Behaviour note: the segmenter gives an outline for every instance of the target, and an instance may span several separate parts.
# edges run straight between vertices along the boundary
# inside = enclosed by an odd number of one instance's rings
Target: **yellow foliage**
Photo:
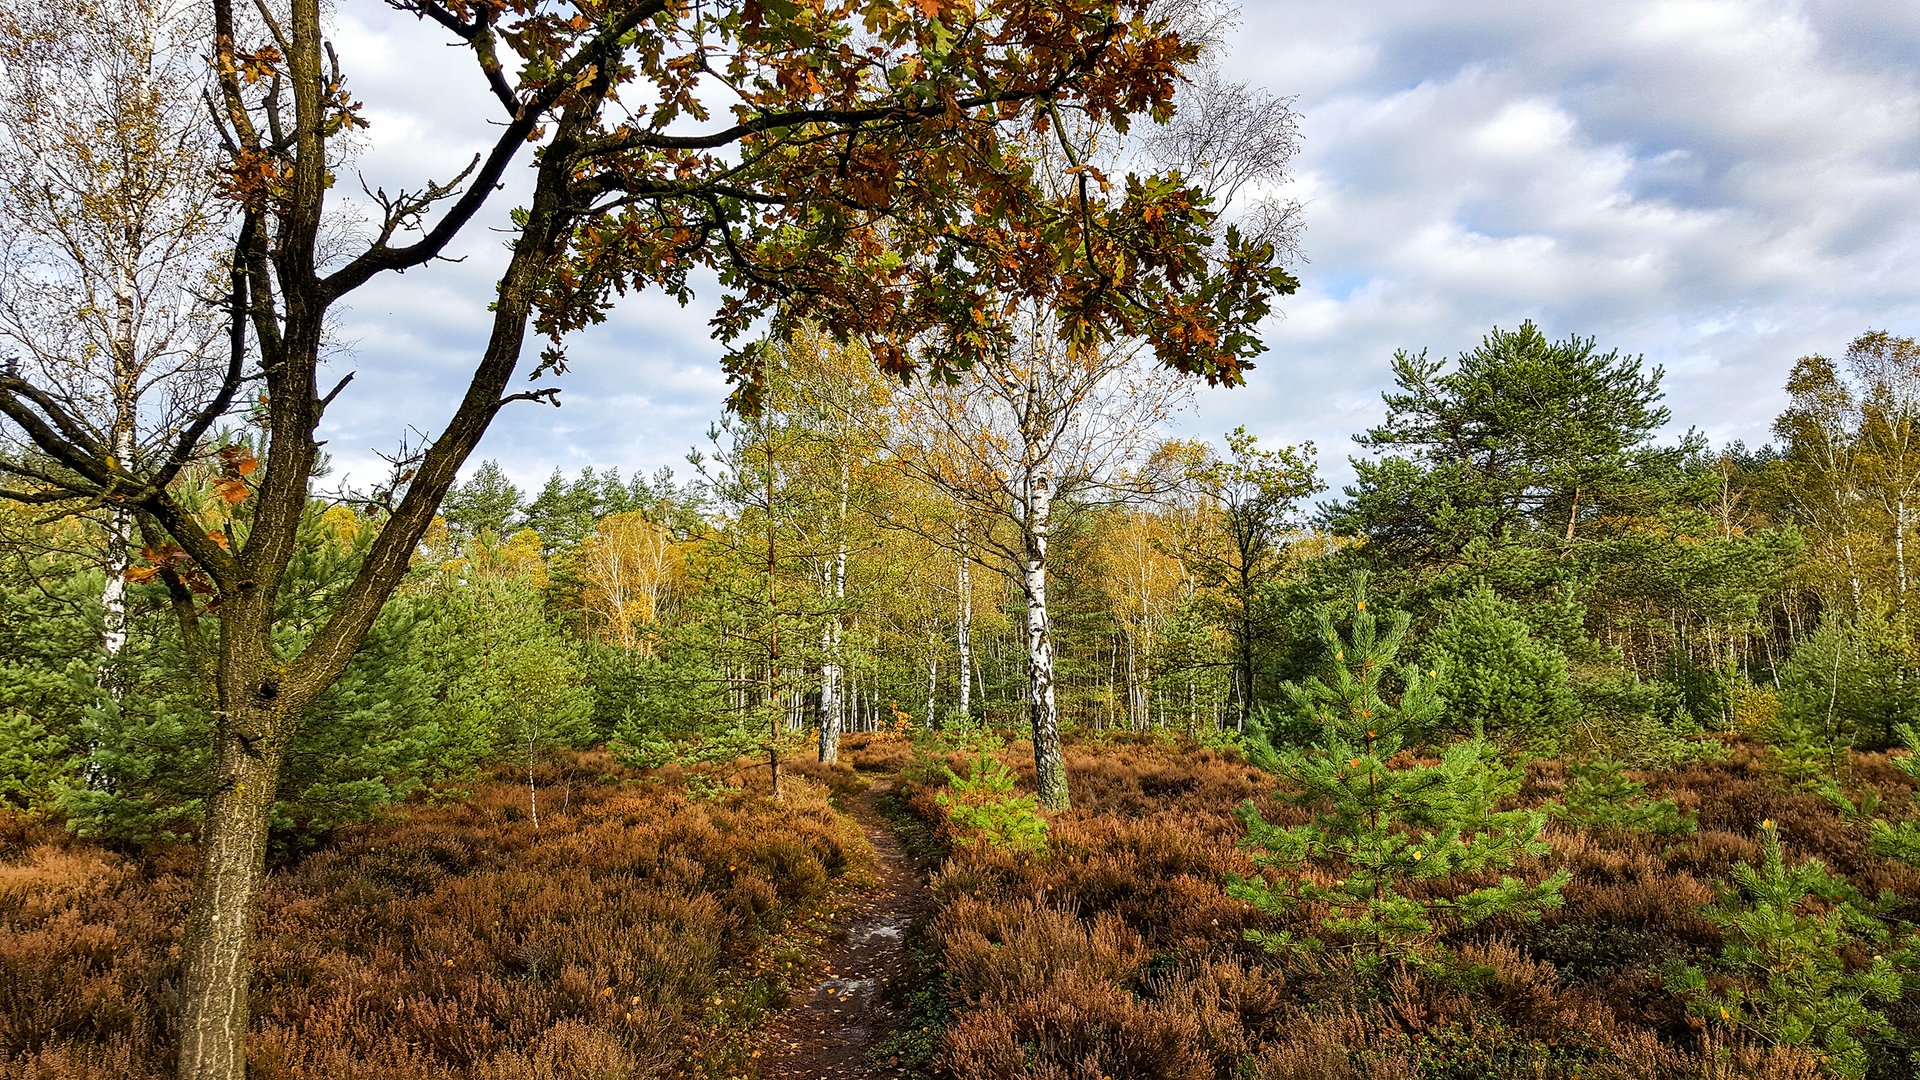
[[[636,511],[608,515],[597,523],[594,534],[581,545],[578,554],[579,571],[586,584],[581,601],[588,611],[598,617],[600,628],[609,641],[631,651],[651,651],[644,629],[658,620],[681,575],[682,560],[678,545],[669,531]]]

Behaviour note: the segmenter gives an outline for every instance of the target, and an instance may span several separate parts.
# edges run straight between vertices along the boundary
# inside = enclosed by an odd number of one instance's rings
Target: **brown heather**
[[[1768,816],[1778,821],[1792,857],[1819,856],[1870,896],[1887,889],[1919,916],[1920,873],[1872,855],[1862,835],[1821,798],[1786,789],[1751,748],[1736,744],[1728,759],[1642,775],[1652,797],[1670,797],[1699,817],[1699,832],[1681,838],[1553,825],[1549,862],[1573,871],[1564,905],[1532,923],[1497,918],[1445,942],[1444,961],[1361,974],[1342,954],[1267,953],[1245,941],[1244,930],[1279,928],[1222,891],[1226,875],[1254,870],[1236,846],[1242,830],[1232,810],[1252,797],[1270,822],[1302,821],[1304,811],[1272,798],[1277,784],[1232,754],[1128,738],[1067,747],[1074,808],[1054,818],[1047,856],[1034,860],[973,845],[955,846],[936,880],[932,938],[946,967],[945,995],[954,1013],[939,1050],[939,1072],[966,1080],[1033,1076],[1059,1080],[1238,1080],[1459,1080],[1514,1077],[1550,1080],[1807,1080],[1824,1075],[1813,1056],[1740,1040],[1692,1021],[1664,984],[1663,967],[1676,957],[1698,961],[1718,950],[1718,932],[1699,914],[1735,862],[1758,859],[1757,827]],[[1906,782],[1879,757],[1861,757],[1852,775],[1884,789],[1887,805],[1906,805]],[[1521,803],[1544,802],[1565,787],[1558,762],[1532,765]],[[1920,1036],[1920,994],[1889,1011],[1906,1037]],[[908,786],[909,806],[937,826],[940,812],[924,784]],[[1028,760],[1021,747],[1009,747],[1003,758],[1017,767]]]
[[[673,785],[623,773],[603,757],[583,757],[546,770],[539,832],[527,817],[524,780],[481,784],[469,799],[408,805],[396,820],[344,830],[324,850],[271,873],[262,906],[255,974],[251,1075],[268,1080],[589,1080],[739,1071],[752,1021],[780,1001],[778,928],[822,905],[838,879],[870,867],[871,853],[857,828],[827,806],[825,787],[851,779],[846,769],[799,769],[779,806],[752,792],[693,803]],[[9,819],[0,824],[0,1076],[8,1080],[119,1080],[170,1075],[182,920],[193,867],[189,849],[109,854],[45,826]]]

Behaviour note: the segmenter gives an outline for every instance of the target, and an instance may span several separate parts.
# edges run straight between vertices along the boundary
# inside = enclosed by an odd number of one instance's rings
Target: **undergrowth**
[[[341,831],[324,850],[271,873],[260,909],[249,1075],[264,1080],[544,1080],[741,1075],[750,1067],[754,1025],[784,1003],[785,972],[799,961],[786,930],[826,906],[839,884],[869,867],[873,855],[857,827],[828,805],[825,785],[847,769],[797,769],[780,804],[738,787],[697,802],[683,794],[684,780],[627,772],[601,756],[550,767],[541,785],[566,789],[565,811],[543,812],[539,830],[526,818],[524,776],[475,785],[471,799],[410,804],[399,819]],[[175,949],[194,864],[184,846],[117,855],[44,826],[7,819],[0,832],[0,1078],[155,1078],[171,1075],[172,1016],[179,978]]]
[[[1920,873],[1875,852],[1871,828],[1843,818],[1831,802],[1782,781],[1763,752],[1735,740],[1723,757],[1645,771],[1623,784],[1617,770],[1535,761],[1502,807],[1543,812],[1571,793],[1576,810],[1547,824],[1538,865],[1565,874],[1562,906],[1446,927],[1431,941],[1382,965],[1344,948],[1267,950],[1259,942],[1312,931],[1327,915],[1310,903],[1265,912],[1230,895],[1228,882],[1257,874],[1235,809],[1250,801],[1274,828],[1304,826],[1315,811],[1233,750],[1112,735],[1067,747],[1074,809],[1050,816],[1043,857],[947,838],[948,856],[934,882],[940,1004],[950,1013],[924,1075],[967,1080],[1038,1076],[1044,1080],[1485,1080],[1515,1076],[1553,1080],[1804,1080],[1848,1075],[1906,1079],[1920,1025],[1920,986],[1886,981],[1871,936],[1837,939],[1826,969],[1836,994],[1870,981],[1873,1016],[1841,1021],[1852,1043],[1821,1028],[1797,1043],[1768,1025],[1755,997],[1785,990],[1783,979],[1739,949],[1744,931],[1732,904],[1743,864],[1765,867],[1763,819],[1802,856],[1819,858],[1855,897],[1885,896],[1873,912],[1888,927],[1920,918]],[[940,831],[945,769],[922,769],[903,789],[903,803]],[[1862,756],[1852,774],[1903,804],[1912,783],[1882,757]],[[1030,791],[1032,767],[1018,743],[999,755]],[[1669,980],[1681,969],[1699,971],[1713,998]],[[1748,1005],[1722,1019],[1711,1005],[1738,991]],[[1412,878],[1401,886],[1418,899],[1430,885]],[[964,776],[965,757],[951,754],[945,768]]]

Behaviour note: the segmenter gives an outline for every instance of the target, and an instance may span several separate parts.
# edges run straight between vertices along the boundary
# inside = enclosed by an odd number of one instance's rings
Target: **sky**
[[[1304,205],[1299,289],[1262,328],[1268,349],[1241,388],[1200,391],[1169,433],[1213,439],[1242,424],[1268,444],[1312,442],[1334,487],[1350,478],[1351,436],[1379,421],[1396,349],[1450,357],[1473,348],[1490,329],[1533,320],[1551,339],[1577,335],[1663,367],[1674,436],[1695,427],[1716,444],[1765,442],[1795,358],[1838,353],[1869,328],[1920,336],[1920,4],[1882,0],[1612,0],[1605,4],[1404,0],[1246,0],[1224,66],[1229,76],[1294,101],[1303,138],[1287,195]],[[677,469],[719,415],[727,391],[707,328],[711,288],[687,309],[655,294],[627,298],[608,321],[574,340],[560,408],[517,403],[496,421],[475,459],[495,459],[523,487],[536,487],[555,468]],[[504,258],[499,232],[478,228],[443,262],[362,291],[336,319],[334,369],[358,374],[322,433],[338,467],[349,479],[371,479],[381,452],[431,435],[448,414],[487,330],[486,296]],[[334,35],[353,90],[373,123],[353,164],[369,187],[410,187],[455,173],[488,138],[492,106],[465,56],[376,0],[338,0]]]

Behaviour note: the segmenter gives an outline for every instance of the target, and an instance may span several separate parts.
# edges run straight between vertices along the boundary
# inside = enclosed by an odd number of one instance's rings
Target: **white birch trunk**
[[[970,682],[973,666],[971,635],[971,619],[972,615],[969,552],[964,526],[960,535],[960,552],[958,568],[957,627],[957,646],[958,660],[957,683],[958,691],[957,714],[962,724],[967,723],[971,718]]]
[[[843,453],[840,472],[836,551],[832,568],[833,612],[828,621],[823,636],[824,655],[822,689],[822,713],[819,743],[819,761],[826,763],[837,761],[839,738],[845,727],[845,711],[840,688],[842,680],[842,609],[844,605],[847,557],[846,525],[850,488],[850,460]]]
[[[135,448],[139,372],[134,337],[135,307],[134,287],[131,273],[124,266],[116,275],[115,286],[116,322],[112,347],[114,416],[110,435],[113,455],[120,468],[132,469]],[[130,514],[116,508],[109,520],[103,594],[103,654],[100,683],[119,697],[118,683],[111,669],[127,641],[126,573],[130,565],[129,530],[131,526]]]
[[[937,704],[938,670],[937,654],[934,650],[935,642],[930,641],[929,646],[927,670],[928,670],[928,683],[924,724],[929,731],[935,727],[935,711]]]
[[[1907,508],[1904,493],[1896,500],[1895,523],[1895,547],[1897,578],[1896,610],[1904,613],[1908,584],[1907,563],[1905,557],[1905,538],[1907,530]]]
[[[1064,810],[1069,804],[1054,683],[1053,647],[1047,599],[1047,548],[1050,526],[1051,496],[1050,478],[1042,474],[1029,474],[1026,495],[1027,520],[1025,561],[1022,570],[1022,584],[1027,604],[1027,641],[1029,688],[1029,710],[1032,727],[1039,803],[1051,810]]]

